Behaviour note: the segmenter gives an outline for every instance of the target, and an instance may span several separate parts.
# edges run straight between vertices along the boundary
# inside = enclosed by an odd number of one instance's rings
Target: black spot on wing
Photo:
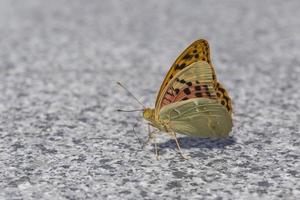
[[[171,96],[173,96],[173,94],[171,92],[167,91],[166,93]]]
[[[231,109],[229,105],[226,106],[228,111],[232,110]]]
[[[202,93],[200,92],[196,92],[195,95],[197,97],[202,97]]]
[[[198,91],[202,90],[201,89],[201,86],[197,85],[196,87],[195,85],[195,90]]]
[[[204,85],[207,96],[210,97],[211,95],[209,91],[209,89],[207,85]]]
[[[186,88],[183,90],[186,95],[192,94],[191,93],[191,92],[189,88]]]
[[[225,89],[224,89],[220,87],[217,89],[223,93],[225,93]]]
[[[224,98],[228,103],[229,99],[228,97],[224,95],[223,99]]]
[[[192,55],[186,54],[183,58],[184,60],[188,60],[192,58]]]
[[[224,105],[226,105],[226,102],[223,100],[221,100],[221,104]]]
[[[177,64],[175,68],[176,70],[180,70],[186,67],[186,64],[184,63],[180,64],[182,65]]]

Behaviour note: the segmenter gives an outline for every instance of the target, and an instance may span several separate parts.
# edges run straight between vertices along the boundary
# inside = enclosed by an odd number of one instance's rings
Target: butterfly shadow
[[[225,139],[206,139],[194,137],[190,137],[186,136],[188,137],[183,137],[177,138],[181,148],[184,149],[194,149],[192,148],[202,149],[206,148],[207,149],[223,149],[228,146],[231,146],[237,143],[236,142],[235,137],[231,136]],[[172,139],[168,140],[168,141],[161,143],[158,144],[159,148],[177,148],[176,145],[175,141]]]

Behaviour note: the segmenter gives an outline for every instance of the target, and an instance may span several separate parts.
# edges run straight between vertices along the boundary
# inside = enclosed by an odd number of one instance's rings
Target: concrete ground
[[[141,1],[137,0],[77,1],[0,0],[0,193],[0,199],[297,199],[300,195],[300,110],[300,53],[300,2],[275,0],[231,1],[165,0]],[[182,50],[193,41],[205,37],[210,43],[213,61],[218,77],[228,90],[234,102],[234,128],[229,138],[221,140],[200,139],[183,136],[179,139],[184,152],[191,157],[187,162],[177,155],[175,142],[163,134],[157,138],[161,159],[157,161],[154,154],[154,147],[150,145],[143,151],[131,128],[138,122],[137,133],[141,140],[146,140],[147,131],[140,113],[119,113],[114,111],[119,108],[129,109],[141,108],[129,95],[115,84],[120,81],[148,106],[154,106],[156,94],[164,77],[170,66]]]

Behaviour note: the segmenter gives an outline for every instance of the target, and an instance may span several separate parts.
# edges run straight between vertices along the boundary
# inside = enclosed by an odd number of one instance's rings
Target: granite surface
[[[300,195],[300,110],[300,53],[300,2],[275,0],[231,1],[165,0],[141,1],[137,0],[79,1],[0,0],[0,193],[0,199],[297,199]],[[191,157],[187,162],[177,155],[175,142],[163,133],[157,138],[161,160],[155,160],[154,147],[149,145],[144,151],[131,129],[137,123],[136,132],[141,140],[146,140],[147,130],[140,113],[119,113],[114,111],[119,108],[132,109],[141,107],[127,93],[116,85],[116,81],[121,81],[148,106],[154,106],[156,94],[164,77],[172,62],[187,45],[198,38],[206,38],[210,43],[213,61],[219,78],[229,91],[234,103],[234,128],[229,138],[221,140],[200,139],[180,136],[183,152]]]

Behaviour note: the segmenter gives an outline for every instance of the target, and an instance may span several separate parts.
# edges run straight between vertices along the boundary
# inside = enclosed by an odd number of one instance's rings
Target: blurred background
[[[121,197],[125,199],[267,199],[296,199],[300,194],[299,174],[300,136],[299,128],[300,116],[299,110],[300,42],[299,1],[260,0],[246,1],[231,0],[217,1],[180,0],[153,1],[123,0],[82,1],[0,0],[0,168],[0,199],[117,199]],[[161,160],[156,161],[152,145],[143,151],[131,128],[139,122],[138,135],[144,141],[147,136],[140,113],[116,113],[117,108],[131,109],[139,107],[130,96],[116,85],[116,80],[123,83],[148,106],[152,107],[161,83],[170,66],[181,52],[191,43],[200,38],[207,39],[210,43],[212,58],[219,80],[224,84],[233,100],[234,112],[234,128],[229,138],[224,140],[210,140],[185,137],[179,138],[184,151],[191,159],[184,161],[177,155],[175,143],[165,134],[158,138]]]

